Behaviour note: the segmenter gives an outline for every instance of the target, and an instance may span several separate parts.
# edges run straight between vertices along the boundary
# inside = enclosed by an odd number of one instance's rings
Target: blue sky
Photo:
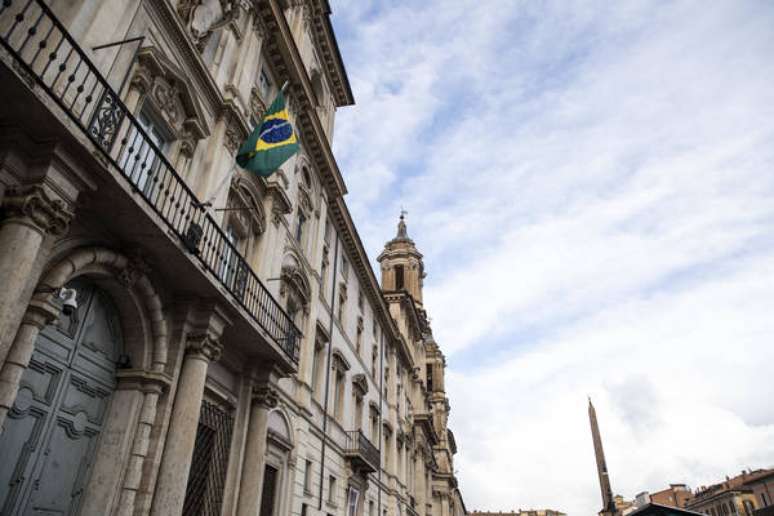
[[[374,259],[394,230],[401,204],[408,210],[409,232],[426,256],[426,301],[437,339],[448,358],[451,423],[461,448],[455,463],[469,510],[553,507],[575,515],[594,514],[601,507],[586,413],[586,394],[595,399],[615,492],[628,497],[682,481],[696,488],[748,467],[774,466],[774,156],[774,4],[767,1],[672,2],[430,0],[423,2],[331,0],[334,23],[357,103],[338,112],[333,146],[350,191],[347,199],[370,256]]]

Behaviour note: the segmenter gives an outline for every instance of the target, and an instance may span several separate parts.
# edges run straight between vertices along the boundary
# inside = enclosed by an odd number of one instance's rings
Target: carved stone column
[[[63,235],[67,230],[73,215],[64,202],[41,185],[34,185],[9,189],[4,199],[2,210],[4,217],[0,223],[0,284],[4,290],[0,298],[0,364],[4,363],[25,311],[31,292],[30,286],[37,283],[39,275],[35,268],[44,239],[50,235]]]
[[[57,307],[49,303],[41,303],[33,300],[23,317],[22,323],[16,334],[11,351],[7,356],[0,370],[0,429],[3,428],[5,417],[15,401],[21,377],[27,367],[32,356],[38,335],[44,326],[51,323],[57,318],[59,311]]]
[[[278,397],[276,387],[276,377],[272,375],[271,379],[262,379],[253,389],[253,393],[249,424],[247,433],[237,512],[237,516],[257,516],[260,507],[268,430],[268,412],[277,405]]]
[[[178,514],[182,513],[186,490],[192,459],[209,363],[218,359],[222,350],[219,340],[225,326],[228,322],[219,310],[214,309],[207,314],[196,311],[194,317],[198,319],[186,339],[186,350],[180,374],[165,447],[162,458],[151,514],[159,516]]]

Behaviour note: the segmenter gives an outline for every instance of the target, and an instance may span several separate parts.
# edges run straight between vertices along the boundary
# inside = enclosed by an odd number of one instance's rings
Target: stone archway
[[[41,339],[51,332],[49,325],[58,318],[61,308],[55,297],[61,287],[86,280],[114,303],[123,343],[120,364],[123,369],[111,371],[114,390],[109,404],[105,405],[99,434],[106,436],[94,442],[93,458],[89,480],[83,479],[83,485],[79,486],[81,511],[90,514],[107,514],[117,501],[122,508],[132,507],[148,448],[151,428],[155,422],[158,400],[171,380],[164,374],[167,358],[168,331],[159,295],[146,274],[148,268],[143,262],[101,247],[88,247],[72,250],[48,269],[39,283],[15,338],[9,355],[0,372],[0,424],[16,399],[17,390],[29,368],[36,367],[31,361]]]

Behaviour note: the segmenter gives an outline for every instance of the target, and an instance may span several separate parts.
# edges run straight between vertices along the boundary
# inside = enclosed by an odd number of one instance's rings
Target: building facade
[[[771,497],[774,492],[774,469],[758,469],[756,470],[744,470],[738,475],[731,477],[727,476],[725,481],[708,486],[702,486],[695,491],[692,498],[687,502],[686,508],[712,516],[741,515],[752,515],[773,506]]]
[[[471,514],[478,516],[566,516],[566,514],[562,512],[550,509],[519,509],[518,511],[500,512],[494,512],[474,510]]]
[[[383,283],[378,282],[344,201],[346,188],[330,147],[336,109],[355,103],[331,25],[328,0],[136,0],[74,1],[13,0],[0,3],[0,267],[0,463],[0,514],[54,513],[92,515],[246,515],[461,516],[466,512],[452,465],[457,443],[446,425],[450,407],[444,388],[445,359],[434,338],[421,300],[424,265],[401,217],[397,235],[379,256]],[[237,149],[285,82],[290,114],[302,150],[267,179],[232,168]]]

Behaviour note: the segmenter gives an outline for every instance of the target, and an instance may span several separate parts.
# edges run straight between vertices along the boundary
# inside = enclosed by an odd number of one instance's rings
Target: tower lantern
[[[381,266],[382,288],[384,292],[397,291],[406,291],[418,305],[422,306],[422,291],[425,274],[422,254],[417,249],[412,239],[408,236],[405,218],[406,213],[403,209],[400,215],[396,237],[386,243],[384,250],[377,259]]]

